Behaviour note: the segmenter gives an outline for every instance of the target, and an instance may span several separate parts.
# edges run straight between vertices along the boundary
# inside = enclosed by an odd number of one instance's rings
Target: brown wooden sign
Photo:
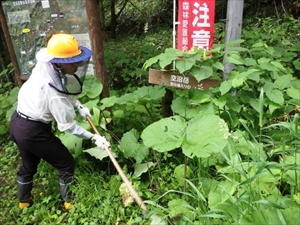
[[[201,90],[207,90],[212,87],[216,86],[220,81],[215,79],[206,79],[202,80],[199,82],[192,76],[184,76],[180,74],[175,72],[169,71],[150,69],[149,72],[149,83],[162,85],[164,86],[173,87],[181,89],[192,89],[190,88]]]

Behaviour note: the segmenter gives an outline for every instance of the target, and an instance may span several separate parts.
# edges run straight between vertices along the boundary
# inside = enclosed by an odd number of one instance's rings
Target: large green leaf
[[[155,214],[151,214],[150,219],[151,223],[150,221],[150,225],[159,225],[157,224],[162,225],[166,225],[168,224],[165,218],[160,217],[160,216]]]
[[[222,71],[224,71],[224,65],[220,62],[215,62],[214,64],[213,62],[213,67]]]
[[[20,89],[20,87],[16,87],[14,88],[10,91],[9,95],[14,96],[15,99],[17,99],[18,93]]]
[[[255,72],[254,72],[248,75],[248,79],[253,80],[257,82],[259,82],[260,78],[260,75],[263,74],[263,71],[257,71]],[[257,70],[255,69],[249,69],[252,70]]]
[[[229,109],[234,111],[236,112],[240,112],[242,107],[239,103],[237,103],[232,97],[230,100],[229,98],[226,104],[226,105]]]
[[[286,70],[283,65],[279,62],[274,61],[270,63],[279,69],[283,71],[287,71]]]
[[[280,76],[279,78],[275,80],[274,85],[274,87],[279,89],[282,90],[290,86],[290,83],[293,79],[292,75],[283,75],[285,76]]]
[[[264,70],[271,71],[277,71],[278,69],[276,66],[268,62],[264,62],[260,64],[259,67]]]
[[[17,100],[9,109],[6,109],[6,116],[5,116],[7,121],[10,121],[11,117],[11,116],[14,112],[17,107],[17,102],[18,104]],[[7,126],[6,128],[8,128]]]
[[[286,171],[283,175],[283,181],[287,182],[289,184],[298,188],[299,191],[300,183],[299,185],[300,173],[299,169],[300,161],[300,155],[299,153],[295,153],[295,156],[291,156],[291,155],[285,157],[283,161],[284,164],[282,165],[289,165],[291,166],[289,170]],[[299,133],[295,134],[298,135]]]
[[[219,108],[223,108],[225,105],[227,101],[227,98],[224,96],[220,96],[222,97],[216,98],[213,99],[213,103]]]
[[[183,58],[185,59],[180,59],[176,60],[176,67],[181,74],[188,70],[189,70],[193,67],[196,62],[195,59],[191,58]]]
[[[104,158],[108,157],[108,152],[107,154],[106,150],[101,149],[97,147],[93,147],[95,148],[91,148],[83,151],[83,152],[87,152],[88,153],[92,156],[93,156],[98,159],[102,160]],[[114,155],[115,158],[117,156],[113,153],[111,153]]]
[[[144,86],[138,89],[132,93],[129,93],[124,95],[118,99],[117,99],[116,103],[121,104],[133,103],[141,105],[145,105],[150,101],[162,98],[165,94],[165,88],[162,86],[157,85],[153,86]]]
[[[182,117],[178,116],[172,116],[174,117],[164,118],[146,127],[142,133],[141,138],[143,139],[144,143],[147,147],[152,148],[160,152],[164,152],[172,150],[181,146],[184,136],[185,132],[186,122]]]
[[[137,89],[134,93],[141,98],[146,98],[148,100],[154,100],[159,99],[163,97],[165,93],[165,88],[161,86],[157,85],[153,85],[155,86],[147,86]]]
[[[198,82],[200,82],[202,80],[212,76],[213,72],[212,68],[208,66],[203,66],[199,67],[197,66],[193,66],[191,70],[191,74],[195,77]]]
[[[103,109],[113,106],[116,102],[118,98],[115,96],[111,96],[106,98],[101,99],[101,101],[100,101],[102,105],[101,106],[101,110],[105,110]]]
[[[179,97],[172,101],[172,106],[171,104],[172,111],[186,118],[191,118],[198,114],[201,109],[200,110],[201,106],[198,104],[192,104],[195,103],[191,100],[186,98],[180,97]]]
[[[237,65],[241,65],[245,64],[244,58],[243,60],[239,55],[235,54],[230,54],[226,56],[226,60],[228,63],[232,63]]]
[[[134,166],[134,174],[136,177],[140,177],[141,175],[141,174],[145,173],[152,167],[156,165],[156,164],[152,162],[149,162],[145,163],[136,163],[132,166]]]
[[[172,101],[172,103],[171,107],[173,112],[182,116],[183,117],[188,118],[192,118],[200,112],[206,111],[209,106],[208,106],[211,101],[211,93],[210,91],[206,91],[190,90],[189,93],[189,98],[183,97],[177,97],[176,99]]]
[[[295,60],[293,63],[293,64],[297,70],[300,70],[300,60],[298,59],[299,60]]]
[[[271,114],[277,109],[279,109],[283,106],[278,104],[277,104],[271,101],[268,103],[269,110]]]
[[[93,115],[91,119],[92,119],[93,123],[95,126],[99,126],[99,122],[101,113],[99,109],[97,107],[93,107],[92,109]]]
[[[253,109],[254,109],[259,113],[260,113],[259,100],[257,99],[251,99],[250,102],[249,102]]]
[[[295,58],[299,55],[298,54],[294,52],[284,51],[283,52],[283,57],[280,59],[284,62],[290,62]]]
[[[62,142],[73,155],[75,158],[81,154],[82,150],[82,139],[75,136],[67,132],[66,132],[59,134],[59,137]]]
[[[174,60],[178,58],[177,57],[176,55],[172,55],[164,54],[165,55],[161,55],[161,57],[159,61],[159,64],[161,68],[164,68],[173,63]]]
[[[266,91],[266,94],[269,99],[274,102],[280,105],[283,105],[284,101],[283,94],[282,92],[276,89],[271,90],[273,91]]]
[[[175,58],[178,58],[178,56],[182,56],[183,54],[183,52],[175,48],[166,48],[165,53],[165,54],[170,55],[174,55]]]
[[[295,225],[300,223],[299,214],[299,208],[293,207],[282,210],[277,209],[257,210],[256,210],[251,214],[248,213],[242,216],[238,224],[249,225],[256,225],[261,224],[275,225],[280,224],[291,225]]]
[[[217,205],[223,203],[231,197],[236,190],[237,189],[237,185],[236,183],[235,183],[227,180],[219,182],[213,189],[212,187],[208,196],[208,201],[210,209],[215,209]]]
[[[154,64],[159,64],[159,65],[161,69],[164,68],[169,65],[175,60],[179,58],[177,57],[183,54],[182,53],[180,50],[173,48],[167,48],[164,53],[162,53],[158,55],[147,60],[144,64],[142,68],[142,69],[146,70],[147,68],[152,66]]]
[[[191,179],[193,178],[193,174],[192,170],[189,166],[184,164],[181,164],[177,166],[174,170],[174,176],[178,182],[179,184],[183,184],[184,183],[184,179]],[[184,177],[184,175],[186,169],[186,173]]]
[[[234,87],[238,87],[242,85],[243,84],[245,80],[250,79],[255,81],[258,82],[260,78],[260,76],[259,75],[263,72],[256,69],[248,69],[248,70],[237,74],[235,78],[238,78],[240,83],[240,84],[239,86],[237,81],[234,85],[234,83],[233,84]],[[232,81],[234,82],[234,80]]]
[[[252,58],[245,58],[244,61],[245,61],[245,65],[248,66],[253,66],[257,64],[257,62]]]
[[[91,75],[87,75],[84,82],[84,87],[82,92],[80,96],[87,96],[91,99],[95,98],[99,96],[103,89],[103,87],[102,83],[97,80],[96,76]]]
[[[227,80],[225,81],[223,81],[220,86],[221,95],[223,95],[230,91],[230,90],[232,87],[232,82]]]
[[[138,142],[139,137],[139,133],[134,129],[132,129],[132,130],[124,134],[121,140],[120,145],[121,150],[124,152],[124,156],[127,158],[131,157],[135,159],[137,163],[139,163],[143,161],[145,157],[149,154],[149,150],[145,145]]]
[[[271,59],[270,58],[262,57],[257,60],[258,64],[260,64],[269,63]]]
[[[6,134],[8,131],[8,127],[4,126],[5,125],[0,125],[0,134]]]
[[[158,62],[159,59],[163,53],[159,55],[158,55],[147,60],[143,65],[142,69],[146,70],[147,68]]]
[[[242,86],[245,80],[242,78],[234,78],[232,81],[232,86],[235,88]]]
[[[192,209],[191,211],[191,207],[185,200],[179,199],[174,199],[168,202],[169,213],[171,218],[175,218],[175,217],[179,216],[179,220],[177,219],[178,224],[186,224],[183,221],[188,220],[193,222],[196,217],[195,213]],[[183,222],[181,223],[179,222],[181,221]]]
[[[11,106],[12,102],[10,101],[9,100],[10,97],[6,94],[0,96],[1,109],[5,109]],[[14,100],[15,101],[18,99],[15,97]]]
[[[219,117],[215,115],[211,114],[199,114],[187,123],[188,125],[186,131],[186,137],[182,145],[183,153],[189,157],[194,157],[194,156],[207,158],[213,154],[218,152],[224,148],[227,143],[227,139],[229,135],[229,130],[226,123]]]
[[[292,98],[296,99],[300,99],[300,91],[297,89],[293,88],[289,88],[288,90],[287,88],[287,94]]]

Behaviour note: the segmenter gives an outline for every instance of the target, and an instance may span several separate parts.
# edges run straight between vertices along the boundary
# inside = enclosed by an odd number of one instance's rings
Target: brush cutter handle
[[[110,159],[114,165],[122,179],[128,188],[133,197],[138,205],[145,211],[147,211],[147,208],[145,204],[132,185],[128,179],[118,163],[112,153],[109,149],[108,146],[104,145],[105,150],[107,153]],[[98,130],[97,130],[90,117],[88,116],[86,116],[86,118],[90,125],[93,129],[96,134],[101,135]],[[79,104],[81,103],[77,100]]]

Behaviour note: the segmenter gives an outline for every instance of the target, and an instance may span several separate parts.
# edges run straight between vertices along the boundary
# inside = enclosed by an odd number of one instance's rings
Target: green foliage
[[[141,35],[145,32],[156,32],[162,28],[167,27],[172,27],[173,10],[172,12],[173,6],[172,2],[166,0],[148,1],[144,1],[134,0],[129,2],[125,1],[114,1],[116,6],[115,8],[117,16],[117,29],[116,31],[118,35],[130,34],[133,35]],[[106,25],[107,23],[110,32],[110,21],[111,17],[110,13],[111,4],[110,6],[111,1],[103,1],[104,6],[107,10],[106,11],[107,14],[106,19]],[[125,5],[124,11],[120,12],[120,9]]]
[[[124,133],[120,143],[120,147],[125,155],[123,156],[127,158],[132,157],[137,163],[141,163],[146,157],[149,153],[149,148],[146,147],[143,143],[139,143],[139,134],[137,130],[133,129],[131,131]]]
[[[80,97],[81,102],[91,109],[93,116],[93,122],[111,142],[113,153],[129,179],[148,207],[148,213],[143,213],[135,203],[124,208],[121,201],[122,195],[119,190],[122,183],[120,177],[111,164],[105,152],[98,149],[92,144],[64,134],[57,133],[75,157],[77,162],[76,175],[78,183],[73,190],[78,200],[75,204],[75,208],[68,212],[63,210],[56,181],[53,177],[53,168],[42,162],[36,176],[34,193],[37,197],[34,206],[20,212],[15,201],[15,165],[20,163],[16,148],[11,142],[0,150],[2,170],[1,175],[4,184],[0,186],[3,208],[1,215],[2,223],[9,224],[99,224],[103,223],[112,224],[149,224],[157,222],[161,224],[261,224],[268,223],[291,224],[300,223],[296,213],[300,210],[299,129],[299,42],[294,34],[280,33],[281,25],[283,30],[292,33],[298,22],[293,20],[283,19],[284,23],[278,23],[270,28],[272,20],[266,19],[254,27],[252,32],[243,32],[243,39],[224,45],[215,45],[211,52],[196,50],[186,53],[171,49],[158,38],[145,38],[145,49],[141,50],[141,44],[135,45],[138,41],[133,38],[119,46],[108,44],[108,56],[107,65],[111,81],[111,97],[99,100],[98,96],[102,90],[102,85],[89,75],[85,82],[85,90]],[[159,69],[169,65],[176,61],[176,69],[185,74],[195,76],[198,81],[211,77],[220,79],[224,70],[223,59],[226,52],[226,62],[234,65],[226,80],[207,91],[167,89],[174,93],[171,107],[174,115],[166,118],[161,117],[162,101],[167,88],[158,85],[154,86],[146,84],[147,72],[141,69],[155,66]],[[4,91],[1,100],[6,109],[3,118],[14,106],[18,89]],[[78,117],[78,123],[84,127],[91,130],[87,122]]]
[[[123,91],[123,93],[130,91],[138,86],[147,85],[148,79],[147,72],[142,69],[142,65],[144,64],[146,60],[154,55],[158,54],[167,46],[171,46],[171,36],[172,30],[168,31],[161,31],[157,34],[152,36],[147,35],[139,37],[139,39],[133,38],[122,39],[119,43],[112,42],[105,43],[105,60],[106,68],[109,80],[109,85],[111,89]]]
[[[6,139],[5,137],[7,136],[10,118],[12,114],[16,108],[17,103],[16,101],[19,88],[14,86],[11,82],[9,82],[4,84],[0,84],[1,93],[0,98],[0,102],[1,106],[0,113],[1,122],[0,123],[0,136],[2,141],[5,141]]]
[[[96,77],[92,75],[87,75],[85,80],[84,82],[84,86],[86,86],[89,88],[83,88],[82,92],[80,96],[80,98],[84,98],[86,96],[90,100],[97,98],[98,98],[103,89],[103,87],[102,83],[98,81]]]
[[[13,62],[9,63],[5,69],[1,71],[0,75],[0,79],[1,78],[5,76],[7,76],[7,75],[12,73],[14,69],[12,63]]]
[[[177,116],[162,119],[148,126],[143,132],[141,136],[146,146],[151,147],[160,152],[170,151],[180,147],[182,148],[184,154],[190,157],[194,157],[194,156],[207,158],[221,149],[225,147],[229,135],[226,123],[217,116],[209,114],[199,114],[189,121],[185,121],[183,117]],[[155,139],[153,138],[153,134],[155,134]],[[200,142],[197,140],[203,140]]]
[[[278,209],[275,209],[261,210],[254,212],[250,219],[249,216],[245,215],[239,222],[239,224],[245,224],[249,225],[253,224],[288,224],[290,225],[295,224],[295,221],[299,221],[298,215],[299,208],[291,208],[282,210]]]
[[[97,147],[93,147],[95,148],[92,148],[84,150],[84,152],[88,153],[98,159],[103,160],[105,158],[109,156],[106,150],[100,149]]]
[[[162,53],[154,57],[147,60],[143,66],[143,69],[146,69],[152,66],[153,68],[158,69],[172,68],[178,70],[179,73],[185,75],[191,75],[195,77],[198,82],[202,80],[210,77],[211,78],[219,79],[221,75],[216,72],[225,70],[223,64],[218,61],[221,57],[224,54],[218,50],[221,50],[219,49],[212,50],[214,54],[210,57],[206,57],[212,53],[209,50],[208,52],[202,49],[194,49],[190,51],[186,52],[181,51],[177,49],[167,48],[164,53]],[[175,68],[171,67],[174,62]]]
[[[191,179],[193,175],[191,168],[188,166],[184,166],[186,165],[182,164],[180,165],[179,165],[175,168],[174,173],[175,178],[176,178],[179,183],[183,183],[184,179],[185,176],[187,179]]]

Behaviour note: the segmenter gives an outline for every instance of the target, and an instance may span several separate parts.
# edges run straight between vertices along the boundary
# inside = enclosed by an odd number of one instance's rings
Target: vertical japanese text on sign
[[[187,51],[194,47],[205,49],[207,50],[212,48],[214,36],[214,27],[215,5],[215,0],[179,0],[178,17],[178,37],[177,48],[182,51]]]

